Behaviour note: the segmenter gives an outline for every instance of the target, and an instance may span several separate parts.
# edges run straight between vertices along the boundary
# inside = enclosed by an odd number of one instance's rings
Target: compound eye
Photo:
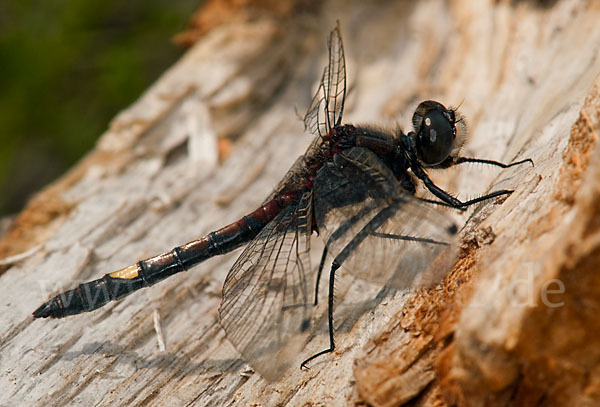
[[[423,163],[433,166],[442,163],[449,155],[452,149],[455,136],[455,127],[448,117],[439,110],[431,110],[423,116],[423,120],[419,131],[417,137],[416,143],[417,151]]]

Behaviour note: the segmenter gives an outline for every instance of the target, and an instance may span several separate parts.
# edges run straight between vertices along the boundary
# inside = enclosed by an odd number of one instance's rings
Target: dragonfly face
[[[432,101],[426,101],[419,104],[413,116],[414,134],[412,144],[419,160],[426,167],[435,167],[449,160],[448,164],[457,157],[466,138],[466,126],[463,120],[455,110],[448,109],[438,102]],[[458,114],[459,119],[455,118]]]

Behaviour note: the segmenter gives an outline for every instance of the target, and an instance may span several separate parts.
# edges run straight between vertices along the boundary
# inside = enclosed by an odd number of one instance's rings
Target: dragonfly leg
[[[526,163],[530,163],[533,167],[534,165],[533,161],[530,158],[507,164],[493,160],[482,159],[462,157],[459,157],[454,164],[456,165],[464,163],[477,163],[489,165],[496,166],[503,168],[507,168]]]
[[[322,276],[322,272],[327,255],[329,246],[329,239],[323,250],[316,277],[315,291],[314,302],[314,306],[318,306],[318,294],[321,276]]]
[[[301,363],[301,369],[308,369],[307,364],[311,361],[322,355],[332,352],[335,348],[334,335],[333,322],[334,290],[335,276],[335,272],[339,269],[340,265],[335,258],[330,271],[329,281],[328,304],[328,316],[329,336],[330,344],[328,348],[317,353],[308,358]]]
[[[453,208],[454,210],[454,206],[444,202],[436,200],[424,198],[417,198],[421,201],[428,203],[445,207]]]
[[[315,291],[315,295],[314,306],[318,305],[318,294],[320,282],[321,277],[325,262],[330,246],[345,235],[351,227],[357,223],[361,219],[369,213],[372,209],[366,208],[347,220],[334,231],[328,239],[325,245],[321,258],[316,278]]]
[[[424,171],[416,171],[417,175],[423,182],[429,191],[443,202],[438,204],[465,211],[467,207],[476,203],[504,195],[509,195],[514,191],[510,190],[503,190],[495,191],[489,194],[467,201],[463,202],[454,197],[433,183]],[[431,203],[437,203],[436,201],[430,200],[426,200]]]
[[[446,202],[429,199],[424,198],[420,198],[420,200],[428,203],[460,210],[462,211],[466,210],[467,207],[479,202],[480,202],[504,195],[509,195],[514,191],[510,190],[499,190],[483,196],[464,202],[460,201],[448,194],[451,198],[456,199],[460,206]],[[446,192],[440,189],[443,193],[447,193]]]
[[[328,306],[328,320],[330,347],[317,353],[302,362],[301,369],[308,369],[307,364],[311,361],[320,356],[331,352],[335,349],[333,312],[334,304],[334,293],[335,273],[343,263],[368,236],[373,234],[375,230],[391,217],[396,212],[398,208],[394,206],[390,206],[383,209],[374,216],[350,241],[336,256],[333,261],[329,277]],[[360,213],[352,217],[338,228],[331,236],[326,244],[326,248],[333,242],[339,238],[364,216],[369,212],[360,211]],[[392,235],[385,235],[388,237]]]
[[[447,242],[438,241],[433,239],[419,237],[404,235],[390,234],[386,233],[372,232],[371,235],[374,236],[386,239],[409,241],[423,243],[447,246],[450,244]]]
[[[422,199],[425,201],[432,203],[450,207],[461,210],[466,210],[467,207],[477,203],[503,195],[509,195],[514,191],[510,190],[503,190],[495,191],[491,193],[468,201],[463,202],[454,197],[436,185],[420,167],[412,166],[411,168],[416,176],[423,181],[424,184],[430,192],[438,198],[443,201],[443,203],[432,200]],[[498,166],[502,168],[507,168],[525,163],[529,163],[533,166],[533,161],[530,159],[525,159],[514,163],[506,164],[497,161],[481,159],[460,157],[454,164],[471,163],[479,163],[489,165]]]

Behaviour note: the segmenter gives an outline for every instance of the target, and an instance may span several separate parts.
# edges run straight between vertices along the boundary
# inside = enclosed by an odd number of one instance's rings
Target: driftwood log
[[[276,2],[209,2],[196,18],[198,29],[180,37],[195,42],[186,55],[130,107],[116,117],[93,150],[67,174],[34,197],[0,241],[0,405],[56,406],[61,405],[237,405],[244,406],[303,405],[530,406],[600,406],[600,149],[597,145],[600,123],[600,9],[594,1],[431,1],[328,1],[320,5],[301,0],[276,8]],[[477,165],[434,173],[436,181],[463,198],[498,189],[515,189],[509,198],[485,202],[463,215],[448,212],[462,224],[459,259],[441,285],[428,290],[385,294],[363,282],[350,282],[336,309],[337,350],[306,371],[292,369],[276,382],[266,382],[244,362],[220,329],[217,312],[222,283],[238,252],[218,258],[94,312],[61,320],[33,320],[31,312],[51,295],[199,237],[257,208],[311,140],[298,117],[307,108],[326,61],[326,35],[339,18],[345,44],[349,83],[345,123],[371,122],[392,128],[398,123],[407,128],[416,103],[427,98],[458,106],[468,120],[471,136],[463,154],[507,162],[530,157],[536,164],[501,170]],[[323,348],[325,331],[307,346],[305,357]]]

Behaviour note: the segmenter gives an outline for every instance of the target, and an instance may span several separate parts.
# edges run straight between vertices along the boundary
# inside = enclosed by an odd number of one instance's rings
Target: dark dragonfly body
[[[441,169],[467,162],[477,162],[505,168],[532,160],[524,160],[507,165],[495,161],[458,157],[466,136],[464,121],[457,112],[433,100],[420,103],[413,116],[413,131],[406,134],[399,130],[388,132],[373,128],[341,124],[346,92],[346,70],[339,24],[329,36],[329,62],[304,120],[306,128],[316,137],[304,156],[300,157],[261,207],[231,224],[168,252],[119,270],[60,294],[40,306],[33,314],[36,318],[58,318],[90,311],[194,266],[209,258],[246,246],[225,280],[219,315],[228,338],[249,363],[264,377],[271,380],[277,379],[303,349],[317,325],[314,313],[321,276],[328,256],[333,257],[329,274],[328,303],[329,347],[305,360],[302,367],[316,357],[334,350],[333,314],[335,273],[342,266],[359,278],[401,288],[432,285],[439,281],[448,268],[431,268],[430,264],[452,241],[458,229],[454,223],[434,209],[438,205],[462,210],[473,204],[513,192],[503,189],[463,203],[433,183],[426,173],[427,168]],[[316,231],[324,237],[325,247],[316,274],[311,271],[309,256],[311,234]],[[416,183],[420,180],[436,199],[415,198]]]
[[[256,210],[239,220],[230,224],[199,239],[174,248],[170,251],[142,261],[136,264],[103,276],[102,278],[81,284],[75,289],[67,291],[51,299],[36,310],[33,314],[35,318],[44,318],[48,317],[59,318],[91,311],[99,308],[111,301],[118,300],[139,289],[153,285],[177,273],[185,271],[211,257],[227,253],[245,244],[256,236],[260,230],[295,199],[297,195],[292,192],[286,192],[277,196]]]

